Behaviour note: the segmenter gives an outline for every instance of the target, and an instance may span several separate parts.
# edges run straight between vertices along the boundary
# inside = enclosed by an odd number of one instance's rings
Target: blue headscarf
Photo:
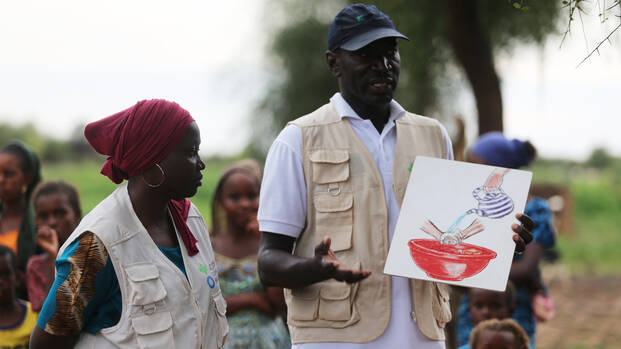
[[[528,165],[532,159],[533,155],[528,151],[526,142],[516,139],[508,139],[500,132],[494,131],[482,135],[472,146],[471,151],[486,161],[490,165],[516,169]]]

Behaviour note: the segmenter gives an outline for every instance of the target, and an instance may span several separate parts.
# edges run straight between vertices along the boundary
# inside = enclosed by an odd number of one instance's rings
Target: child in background
[[[505,319],[501,320],[495,319],[490,319],[479,323],[474,329],[470,338],[470,347],[474,349],[529,349],[529,339],[524,330],[512,319]]]
[[[36,323],[37,318],[37,314],[32,310],[29,302],[18,299],[16,295],[16,281],[17,259],[16,255],[12,249],[0,244],[0,348],[20,349],[24,349],[28,348],[30,335]]]
[[[248,349],[287,349],[291,347],[289,336],[281,317],[285,307],[282,288],[264,287],[259,278],[257,268],[257,255],[260,238],[256,216],[258,208],[261,177],[261,168],[255,160],[246,159],[233,164],[223,172],[216,187],[212,204],[213,216],[212,243],[218,268],[221,289],[227,303],[227,318],[231,330],[223,349],[243,348]]]
[[[26,279],[26,284],[30,302],[34,311],[40,310],[55,277],[55,262],[59,248],[66,240],[78,224],[81,217],[81,211],[78,193],[74,187],[62,181],[52,181],[43,183],[36,188],[33,194],[33,204],[35,212],[35,225],[38,230],[36,241],[43,253],[30,258],[27,266]]]
[[[471,288],[468,293],[469,305],[469,311],[472,323],[476,325],[484,321],[492,319],[496,319],[500,320],[510,318],[515,310],[516,302],[515,288],[509,280],[505,292],[501,292],[476,288]],[[471,333],[464,331],[460,331],[458,335],[460,336],[460,340],[466,341],[471,337]],[[467,343],[459,347],[459,349],[467,349],[471,347]]]

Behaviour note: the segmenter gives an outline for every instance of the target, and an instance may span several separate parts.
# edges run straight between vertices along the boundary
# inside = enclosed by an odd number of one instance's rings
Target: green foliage
[[[613,162],[613,159],[604,148],[596,148],[591,154],[587,161],[587,165],[597,169],[602,169],[611,166]]]
[[[269,28],[274,30],[273,41],[269,47],[269,54],[274,63],[273,72],[274,77],[268,87],[257,117],[258,122],[271,123],[272,127],[257,127],[254,136],[254,143],[274,135],[268,133],[280,130],[286,122],[310,112],[326,102],[337,89],[335,80],[328,71],[324,54],[327,47],[327,36],[329,23],[335,15],[347,2],[328,0],[305,1],[301,0],[290,0],[270,3],[270,21],[266,21]],[[402,60],[399,86],[395,98],[408,110],[416,113],[430,115],[438,111],[451,110],[449,91],[449,86],[457,82],[454,74],[449,73],[456,64],[447,35],[447,13],[448,0],[429,1],[379,0],[374,4],[390,16],[399,30],[410,38],[412,42],[401,42],[400,51]],[[471,3],[477,8],[483,29],[488,37],[494,52],[511,48],[516,42],[542,42],[546,35],[555,31],[559,4],[555,1],[529,1],[527,5],[520,1],[479,0]],[[523,10],[526,5],[531,11],[517,11],[512,4],[517,2]]]
[[[79,191],[83,214],[87,213],[118,187],[106,177],[99,173],[104,159],[98,162],[92,161],[69,162],[55,163],[44,163],[42,167],[43,173],[43,180],[62,180],[75,186]],[[211,201],[216,184],[224,168],[231,164],[232,160],[228,159],[217,159],[213,161],[208,159],[206,162],[206,168],[203,172],[203,184],[196,195],[190,200],[195,204],[209,224],[211,215]]]
[[[574,232],[570,235],[560,232],[557,242],[562,262],[575,272],[593,272],[603,274],[621,274],[621,255],[618,251],[618,246],[621,246],[621,188],[621,167],[617,167],[617,163],[602,170],[596,170],[588,167],[587,162],[580,164],[574,162],[553,160],[539,160],[532,169],[535,183],[551,183],[568,185],[573,197],[573,210]]]
[[[70,139],[67,141],[53,139],[40,134],[33,124],[28,123],[22,126],[13,126],[6,124],[0,124],[0,147],[13,140],[18,139],[29,145],[39,156],[42,161],[50,162],[54,162],[83,159],[97,159],[98,155],[94,152],[82,135],[83,129],[83,125],[79,125],[74,131]]]

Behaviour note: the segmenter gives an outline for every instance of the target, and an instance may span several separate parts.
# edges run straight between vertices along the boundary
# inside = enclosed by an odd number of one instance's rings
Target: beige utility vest
[[[297,241],[294,250],[295,255],[309,257],[314,256],[314,247],[326,236],[331,237],[333,250],[338,258],[351,268],[369,269],[373,272],[367,279],[351,285],[333,280],[324,281],[302,288],[284,291],[288,307],[288,322],[293,343],[316,342],[366,342],[376,339],[384,332],[389,322],[391,309],[391,279],[383,271],[389,247],[388,236],[388,217],[382,178],[371,155],[355,133],[347,119],[341,119],[330,103],[315,111],[292,122],[301,128],[303,165],[307,191],[307,210],[306,227]],[[446,149],[440,124],[432,119],[408,113],[396,121],[397,137],[393,173],[393,190],[400,207],[410,175],[409,168],[417,155],[445,157]],[[444,326],[451,318],[447,289],[445,285],[419,280],[411,280],[413,308],[412,317],[424,335],[433,340],[444,340]]]
[[[189,257],[183,243],[181,249],[187,277],[157,247],[135,214],[128,193],[127,184],[123,184],[104,200],[85,217],[69,238],[59,253],[84,232],[91,231],[103,242],[111,260],[118,280],[122,297],[122,312],[118,325],[103,329],[94,335],[82,332],[75,348],[159,348],[163,349],[180,348],[221,348],[228,333],[228,326],[225,315],[226,303],[220,291],[215,260],[208,233],[202,217],[193,204],[186,222],[198,241],[199,254]]]

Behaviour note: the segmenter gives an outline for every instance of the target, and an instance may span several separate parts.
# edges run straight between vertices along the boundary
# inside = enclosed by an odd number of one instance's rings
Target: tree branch
[[[607,36],[606,38],[605,38],[597,44],[595,48],[575,67],[577,68],[589,58],[594,53],[599,50],[599,48],[604,42],[609,41],[610,37],[620,28],[621,28],[621,21]]]

